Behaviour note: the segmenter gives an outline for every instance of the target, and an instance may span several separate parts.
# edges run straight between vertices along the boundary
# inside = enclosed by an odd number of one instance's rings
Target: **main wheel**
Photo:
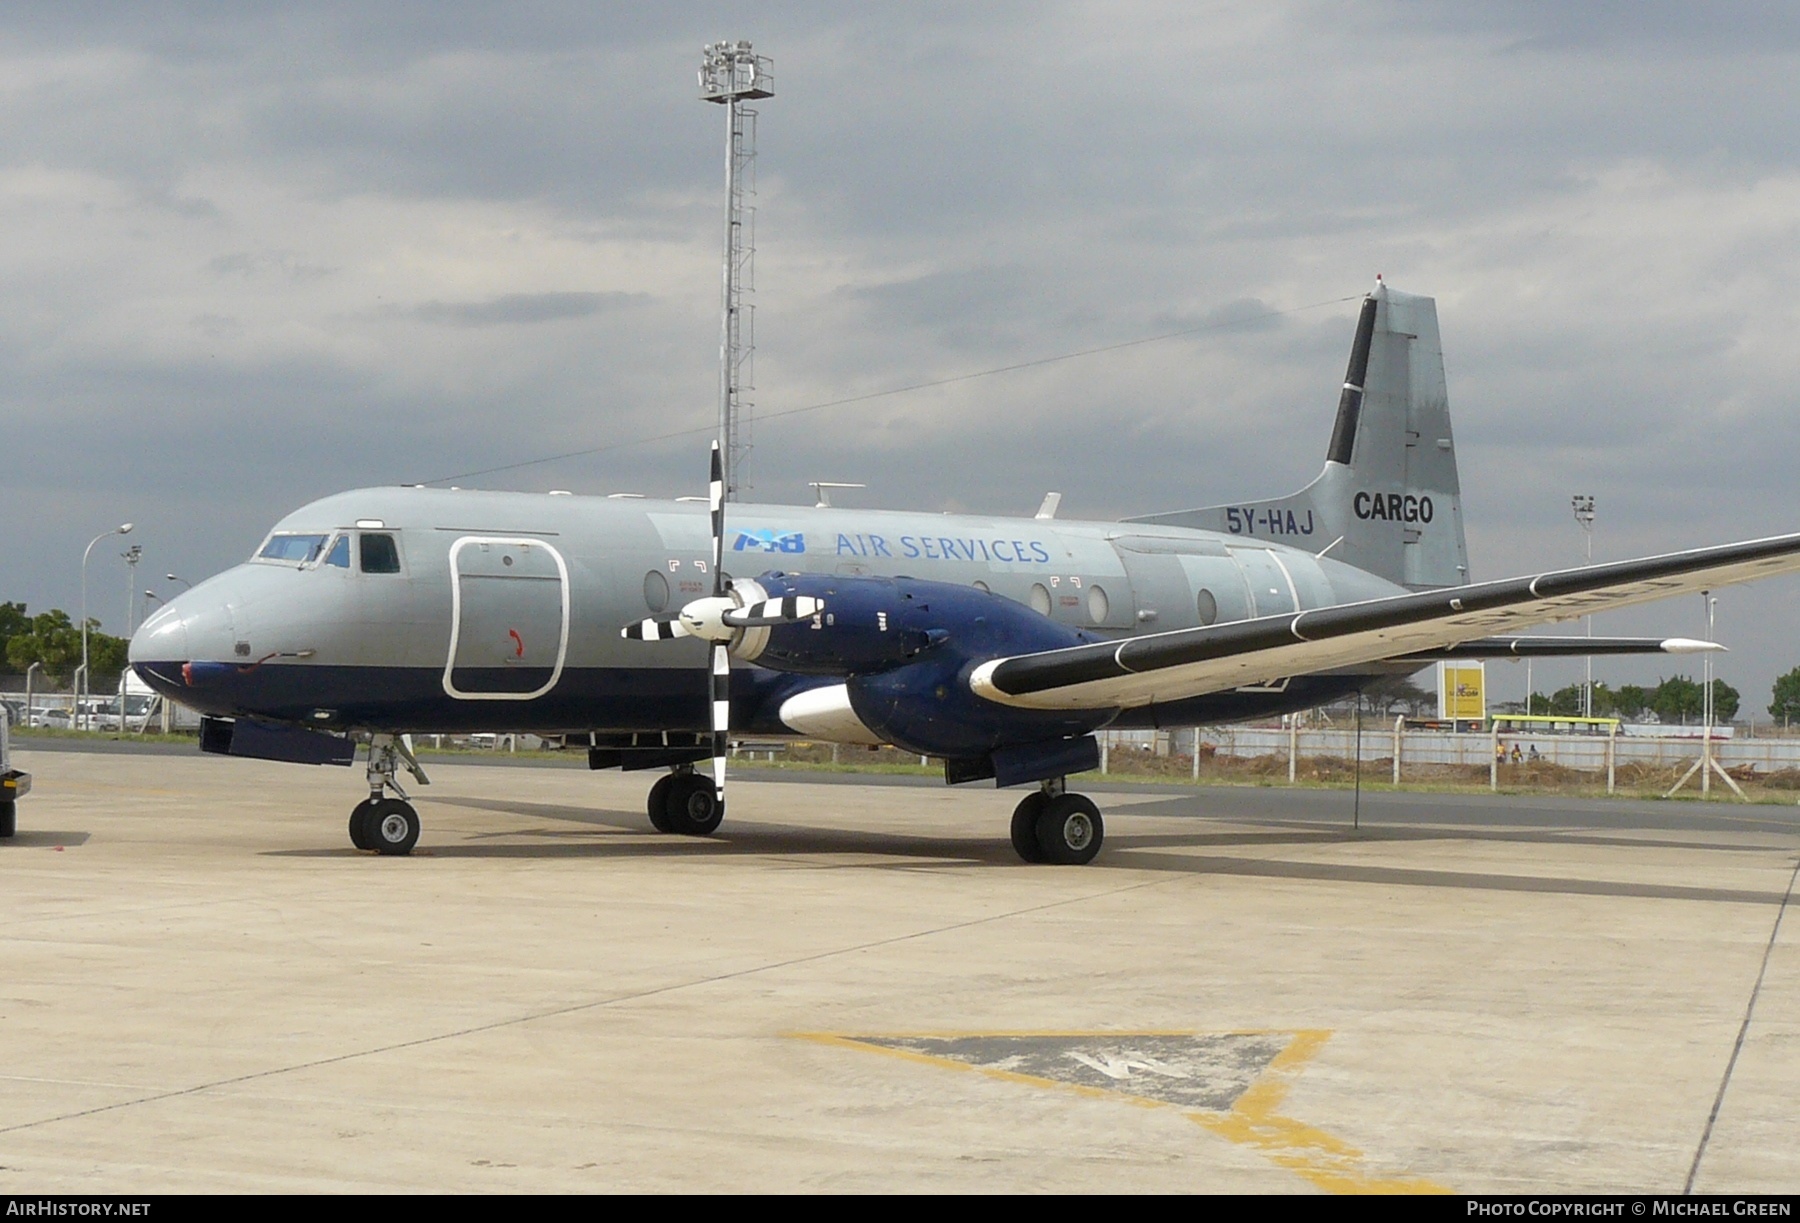
[[[353,846],[359,850],[368,851],[376,848],[372,829],[369,824],[369,816],[378,801],[372,798],[359,803],[353,810],[349,818],[348,831]]]
[[[13,837],[16,833],[16,800],[11,800],[0,802],[0,839]]]
[[[1041,790],[1026,795],[1016,807],[1011,820],[1011,839],[1013,847],[1021,859],[1028,863],[1043,863],[1045,859],[1037,838],[1037,819],[1050,797]]]
[[[653,785],[648,794],[647,801],[647,808],[650,821],[656,830],[663,833],[671,833],[675,831],[669,820],[668,806],[669,794],[677,774],[666,774]]]
[[[384,799],[375,803],[364,819],[373,848],[382,855],[399,856],[409,854],[416,844],[421,830],[419,817],[409,803],[398,799]]]
[[[709,835],[719,827],[724,815],[723,803],[718,800],[711,777],[695,773],[685,773],[672,776],[665,809],[670,831],[684,835],[701,836]]]
[[[1045,862],[1057,864],[1077,865],[1089,863],[1099,851],[1104,837],[1103,821],[1096,805],[1083,795],[1066,793],[1049,800],[1038,814],[1036,824],[1037,840]]]

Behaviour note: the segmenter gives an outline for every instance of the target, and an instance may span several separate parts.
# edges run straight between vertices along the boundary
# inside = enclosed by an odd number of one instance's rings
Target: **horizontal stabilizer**
[[[1662,654],[1684,654],[1726,650],[1722,644],[1684,638],[1588,637],[1584,636],[1512,636],[1479,638],[1435,649],[1414,652],[1403,656],[1402,661],[1430,661],[1461,658],[1519,658]]]

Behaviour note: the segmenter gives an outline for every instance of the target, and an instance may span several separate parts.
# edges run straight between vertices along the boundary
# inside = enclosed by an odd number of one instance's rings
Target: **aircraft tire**
[[[719,827],[724,815],[724,809],[715,792],[712,778],[698,773],[684,773],[672,777],[666,804],[666,818],[673,832],[684,835],[708,836]]]
[[[1103,820],[1097,806],[1084,795],[1066,793],[1050,799],[1039,813],[1036,823],[1037,840],[1045,861],[1053,864],[1083,865],[1091,861],[1098,853],[1104,838]]]
[[[647,799],[647,810],[650,821],[656,831],[667,834],[675,831],[670,822],[668,807],[669,794],[675,780],[676,774],[663,775],[650,789]]]
[[[12,800],[0,802],[0,839],[11,838],[16,834],[16,801]]]
[[[1012,816],[1010,833],[1013,847],[1020,858],[1027,863],[1037,864],[1045,861],[1044,853],[1038,841],[1037,828],[1038,817],[1049,800],[1049,796],[1039,790],[1028,794],[1019,802]]]
[[[418,815],[409,803],[398,799],[385,799],[375,802],[365,818],[365,823],[373,849],[385,856],[403,856],[411,853],[420,835],[421,825]]]
[[[374,850],[375,846],[372,830],[368,823],[368,816],[376,804],[376,799],[365,799],[354,808],[349,818],[348,828],[350,840],[356,849],[364,851]]]

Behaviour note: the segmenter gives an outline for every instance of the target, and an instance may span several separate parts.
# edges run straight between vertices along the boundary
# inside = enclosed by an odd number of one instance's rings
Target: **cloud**
[[[481,327],[516,324],[529,324],[590,317],[603,311],[623,308],[647,300],[644,294],[592,292],[545,292],[541,293],[512,293],[472,302],[426,302],[412,308],[408,313],[422,321],[464,327]]]
[[[0,276],[0,420],[9,459],[0,519],[32,527],[0,535],[1,597],[71,605],[85,539],[123,517],[185,577],[222,568],[293,504],[346,485],[411,480],[602,444],[611,450],[494,476],[496,486],[698,493],[704,450],[691,440],[634,443],[711,422],[717,382],[721,112],[695,98],[693,74],[703,42],[745,35],[775,59],[777,96],[760,105],[755,403],[750,477],[760,495],[801,501],[807,479],[868,480],[867,505],[1027,513],[1054,486],[1068,515],[1112,516],[1291,490],[1317,472],[1342,376],[1355,303],[1262,317],[1363,292],[1380,271],[1398,288],[1438,296],[1477,573],[1493,577],[1573,555],[1570,492],[1601,497],[1597,554],[1610,556],[1788,529],[1799,448],[1792,284],[1800,280],[1799,21],[1781,6],[1392,4],[823,4],[634,9],[542,0],[528,4],[37,6],[0,13]],[[1193,328],[1197,334],[784,418],[773,413]],[[1720,664],[1773,673],[1794,664],[1772,640]],[[1787,604],[1747,591],[1743,623],[1793,624]]]

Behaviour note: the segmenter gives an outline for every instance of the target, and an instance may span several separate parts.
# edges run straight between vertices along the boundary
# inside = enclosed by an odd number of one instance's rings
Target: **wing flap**
[[[1130,707],[1200,695],[1289,676],[1444,649],[1479,638],[1800,569],[1800,533],[1620,562],[1328,607],[1222,625],[1153,634],[1128,640],[994,660],[978,667],[969,680],[975,693],[1005,705],[1049,709]]]

